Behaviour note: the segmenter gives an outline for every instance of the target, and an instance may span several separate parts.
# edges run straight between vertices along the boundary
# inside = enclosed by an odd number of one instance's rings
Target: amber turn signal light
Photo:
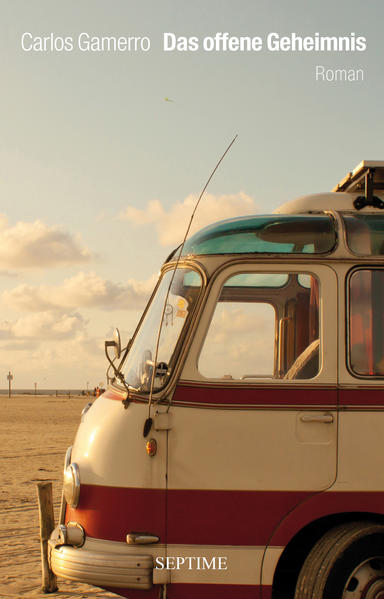
[[[150,439],[146,444],[146,451],[148,455],[152,457],[156,455],[157,451],[157,443],[155,439]]]

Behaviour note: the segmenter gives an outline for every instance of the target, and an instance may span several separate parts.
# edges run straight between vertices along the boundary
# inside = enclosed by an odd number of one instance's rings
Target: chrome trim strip
[[[71,580],[98,586],[138,589],[150,589],[152,585],[153,557],[149,555],[134,555],[121,552],[102,550],[91,550],[64,545],[60,547],[50,547],[50,564],[54,573],[58,576]]]
[[[158,543],[160,540],[159,536],[155,535],[152,535],[148,533],[128,533],[126,536],[126,542],[129,544],[137,544],[141,545],[146,544],[151,544]]]
[[[61,503],[60,506],[59,520],[58,524],[61,525],[65,525],[66,501],[64,495],[64,490],[62,485]],[[64,463],[63,474],[71,462],[72,447],[74,447],[72,445],[67,448],[65,456]]]

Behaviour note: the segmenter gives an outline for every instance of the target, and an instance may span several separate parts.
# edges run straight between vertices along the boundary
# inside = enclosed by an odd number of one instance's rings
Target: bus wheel
[[[329,531],[321,538],[308,555],[298,577],[294,599],[384,599],[384,526],[373,522],[355,522],[341,525]]]

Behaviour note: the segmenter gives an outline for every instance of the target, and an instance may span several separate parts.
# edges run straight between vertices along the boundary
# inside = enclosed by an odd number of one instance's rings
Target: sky
[[[383,159],[382,74],[384,4],[379,0],[363,1],[261,0],[161,0],[0,0],[1,107],[0,134],[0,388],[7,386],[6,375],[11,369],[16,388],[89,388],[105,380],[104,341],[118,325],[125,343],[133,333],[165,257],[180,243],[196,199],[215,164],[236,133],[237,140],[212,181],[195,217],[195,229],[221,218],[271,211],[284,202],[307,193],[329,190],[363,159]],[[281,36],[302,35],[365,36],[368,48],[362,52],[270,52],[264,42],[271,31]],[[77,41],[81,32],[89,37],[116,36],[150,38],[149,51],[81,51]],[[232,36],[262,37],[264,44],[259,52],[203,51],[202,39],[227,31]],[[315,81],[315,66],[364,70],[364,81]],[[44,37],[73,39],[72,51],[22,49],[21,39],[26,32],[27,45]],[[196,51],[163,51],[163,33],[199,38],[200,46]]]

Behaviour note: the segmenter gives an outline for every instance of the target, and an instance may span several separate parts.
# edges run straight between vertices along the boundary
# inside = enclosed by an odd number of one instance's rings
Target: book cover
[[[55,519],[66,530],[49,545],[50,567],[59,577],[57,596],[189,599],[193,597],[351,599],[384,595],[384,543],[380,447],[384,348],[382,336],[382,171],[382,2],[274,1],[98,0],[0,0],[1,95],[0,326],[3,485],[0,502],[4,538],[1,597],[41,597],[40,554],[36,484],[52,481]],[[62,463],[68,446],[74,446],[66,464],[66,501],[61,501]],[[341,574],[335,563],[353,550],[358,557],[344,561]]]

